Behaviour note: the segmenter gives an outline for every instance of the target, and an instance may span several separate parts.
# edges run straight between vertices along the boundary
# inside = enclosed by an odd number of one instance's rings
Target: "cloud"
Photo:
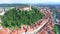
[[[19,1],[15,0],[0,0],[0,3],[17,3]]]
[[[60,1],[60,0],[0,0],[0,3],[59,3]]]

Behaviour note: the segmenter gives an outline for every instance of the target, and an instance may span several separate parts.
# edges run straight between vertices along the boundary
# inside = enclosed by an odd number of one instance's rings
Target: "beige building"
[[[17,10],[29,10],[27,11],[31,10],[31,7],[16,7]]]
[[[5,12],[3,8],[0,8],[0,15],[4,15]]]

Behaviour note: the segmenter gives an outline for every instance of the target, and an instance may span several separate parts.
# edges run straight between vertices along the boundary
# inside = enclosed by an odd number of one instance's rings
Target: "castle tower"
[[[30,5],[30,11],[31,9],[31,3]]]

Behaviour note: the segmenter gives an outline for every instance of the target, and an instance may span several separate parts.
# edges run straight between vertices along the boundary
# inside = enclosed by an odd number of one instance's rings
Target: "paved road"
[[[39,31],[40,29],[41,31],[41,29],[45,24],[46,26],[46,23],[50,22],[51,18],[51,16],[52,16],[50,12],[45,11],[42,13],[44,13],[46,18],[44,18],[44,19],[41,23],[40,27],[32,32],[27,32],[27,34],[37,34],[35,33]]]

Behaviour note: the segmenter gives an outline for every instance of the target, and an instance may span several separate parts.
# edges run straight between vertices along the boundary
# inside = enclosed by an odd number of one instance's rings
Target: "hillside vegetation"
[[[54,25],[53,29],[55,33],[56,34],[58,34],[59,30],[58,31],[58,26],[56,25]]]
[[[16,8],[12,9],[8,10],[10,11],[5,11],[7,12],[3,15],[5,16],[2,16],[2,23],[1,23],[3,27],[16,28],[22,27],[20,26],[22,25],[29,25],[34,23],[38,20],[43,18],[44,15],[37,9],[36,8],[32,8],[32,10],[26,11],[28,10],[23,11],[25,10],[16,10]]]

